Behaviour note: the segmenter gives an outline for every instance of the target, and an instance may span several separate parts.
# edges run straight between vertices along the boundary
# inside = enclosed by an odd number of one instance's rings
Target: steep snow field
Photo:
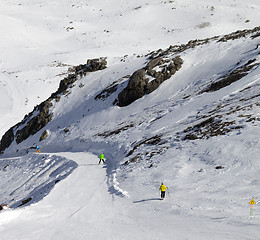
[[[3,119],[0,124],[0,135],[4,134],[7,129],[22,119],[25,115],[57,89],[59,82],[69,66],[85,63],[86,59],[103,56],[108,57],[120,57],[125,55],[142,54],[161,48],[165,48],[178,43],[185,43],[192,39],[200,39],[217,35],[226,34],[239,29],[253,28],[259,24],[259,4],[256,0],[244,1],[240,0],[230,1],[212,1],[200,0],[195,3],[191,0],[179,1],[169,1],[153,0],[148,2],[144,1],[100,0],[55,1],[27,0],[21,2],[13,0],[3,0],[0,4],[0,23],[1,31],[0,48],[1,52],[0,63],[0,113]]]
[[[260,70],[258,65],[239,81],[214,92],[200,93],[209,83],[226,75],[238,66],[242,66],[251,61],[259,65],[259,37],[253,39],[249,36],[225,42],[215,40],[203,45],[188,49],[179,54],[184,61],[182,68],[170,79],[166,81],[155,91],[124,108],[112,105],[116,96],[126,84],[127,76],[146,65],[148,60],[145,55],[160,48],[164,49],[172,45],[185,43],[193,39],[200,39],[226,34],[239,29],[254,28],[260,21],[260,6],[258,1],[190,1],[143,1],[101,0],[53,1],[29,0],[21,2],[6,0],[0,3],[0,24],[2,31],[0,65],[0,112],[1,116],[0,131],[1,136],[36,106],[55,91],[71,66],[84,63],[90,58],[107,57],[108,67],[104,70],[91,73],[75,82],[75,86],[52,107],[53,119],[45,128],[18,145],[14,142],[0,158],[0,204],[8,203],[12,208],[0,212],[0,235],[3,240],[90,239],[186,239],[190,240],[219,239],[256,240],[260,235],[260,211],[259,207],[260,191],[260,141],[259,80]],[[212,116],[222,121],[224,129],[232,129],[223,135],[189,141],[183,140],[191,129],[203,120],[206,116]],[[95,96],[116,80],[120,82],[119,88],[106,99],[96,101]],[[159,187],[162,181],[168,188],[164,202],[159,197]],[[36,154],[34,148],[26,155],[24,149],[40,144],[42,154]],[[98,165],[98,155],[103,151],[107,165]],[[49,136],[39,144],[39,138],[44,130],[48,130]],[[255,200],[253,216],[249,216],[252,196]],[[172,58],[177,54],[169,53],[167,57]]]

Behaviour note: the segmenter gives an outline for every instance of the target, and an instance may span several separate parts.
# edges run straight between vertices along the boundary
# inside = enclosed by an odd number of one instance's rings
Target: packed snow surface
[[[28,207],[12,210],[7,210],[1,213],[1,235],[3,239],[95,239],[138,239],[156,239],[160,238],[172,239],[234,239],[256,239],[259,232],[259,213],[253,218],[249,218],[249,209],[246,196],[241,198],[241,195],[245,196],[247,192],[245,188],[248,184],[246,179],[242,180],[240,193],[225,194],[226,190],[219,188],[216,183],[226,185],[233,184],[226,182],[227,176],[232,181],[231,173],[225,171],[218,173],[214,170],[206,169],[202,176],[198,173],[192,172],[191,168],[195,166],[187,163],[179,169],[175,177],[170,176],[170,171],[163,166],[153,173],[154,187],[144,182],[143,177],[150,181],[152,176],[144,176],[141,172],[141,177],[135,176],[135,180],[131,184],[138,187],[132,195],[125,198],[111,197],[107,187],[106,167],[97,164],[99,158],[88,153],[64,153],[56,153],[56,159],[60,156],[73,160],[79,165],[71,175],[57,185],[54,190],[41,201]],[[165,200],[160,200],[157,186],[159,170],[166,172],[164,176],[169,189]],[[208,171],[211,171],[212,190],[206,176]],[[230,167],[231,172],[236,172],[236,167]],[[229,199],[235,195],[238,199]],[[245,178],[247,174],[241,173]],[[181,156],[179,162],[183,162]],[[204,180],[207,185],[203,185]]]
[[[60,80],[67,76],[70,67],[85,63],[88,58],[107,57],[108,67],[104,70],[89,74],[76,82],[74,87],[52,107],[53,119],[46,127],[20,144],[13,143],[0,158],[0,204],[9,204],[11,208],[0,211],[0,234],[2,240],[21,240],[128,239],[224,240],[254,240],[260,237],[260,211],[259,207],[260,191],[260,113],[259,109],[260,69],[257,65],[242,79],[218,91],[200,94],[209,82],[224,76],[232,69],[253,60],[259,64],[259,38],[246,37],[226,42],[211,41],[207,44],[186,50],[180,54],[185,63],[173,77],[162,84],[159,89],[124,108],[120,108],[112,104],[119,89],[105,100],[95,100],[95,96],[115,81],[121,81],[121,89],[130,74],[147,64],[147,54],[160,48],[164,49],[172,45],[185,44],[192,39],[201,39],[230,33],[234,31],[257,27],[260,21],[260,5],[258,0],[211,1],[202,0],[164,1],[158,0],[144,1],[100,0],[54,1],[28,0],[24,1],[2,0],[0,4],[0,23],[2,34],[0,41],[0,112],[1,116],[0,137],[58,88]],[[183,135],[206,116],[216,113],[223,123],[234,124],[233,130],[223,135],[189,141],[182,141]],[[162,182],[168,187],[165,200],[160,199],[159,187]],[[159,144],[140,144],[145,140],[160,138]],[[39,143],[39,138],[43,130],[48,130],[48,138]],[[98,164],[100,152],[105,154],[106,165]],[[35,154],[35,143],[40,145],[41,153]],[[249,203],[253,197],[256,203],[251,211]],[[135,150],[136,162],[130,150]],[[168,57],[175,57],[172,52]],[[24,152],[29,147],[29,154]]]

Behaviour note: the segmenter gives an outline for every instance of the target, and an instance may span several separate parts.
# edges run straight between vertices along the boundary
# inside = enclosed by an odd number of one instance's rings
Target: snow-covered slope
[[[63,179],[73,171],[77,166],[75,162],[60,158],[61,157],[56,157],[40,155],[35,155],[31,153],[21,158],[5,159],[1,159],[0,165],[1,171],[1,182],[3,183],[3,187],[1,189],[1,202],[8,202],[11,208],[15,208],[21,205],[25,205],[27,201],[33,203],[37,202],[47,195],[56,183],[57,183]]]
[[[3,119],[0,124],[0,135],[23,118],[36,105],[44,100],[57,89],[59,81],[63,78],[60,74],[64,74],[70,65],[83,64],[87,59],[104,56],[120,56],[136,54],[145,54],[156,49],[165,48],[172,44],[185,43],[192,39],[200,39],[217,35],[226,34],[239,29],[253,28],[259,24],[259,4],[256,0],[244,1],[240,0],[232,1],[210,1],[200,0],[195,3],[191,0],[179,1],[169,1],[153,0],[148,2],[136,0],[129,1],[115,0],[111,1],[97,0],[86,1],[82,0],[73,1],[69,0],[59,1],[26,0],[21,2],[13,0],[6,0],[0,2],[0,25],[1,29],[0,50],[1,54],[0,61],[0,112]]]
[[[5,100],[1,101],[2,126],[0,130],[2,135],[28,112],[58,88],[58,81],[67,76],[69,66],[85,63],[87,58],[106,57],[107,68],[79,76],[65,94],[51,101],[53,105],[50,109],[51,121],[36,133],[18,144],[14,141],[1,157],[0,165],[1,201],[10,205],[12,209],[0,212],[0,232],[3,239],[191,239],[257,239],[259,235],[259,185],[260,128],[259,101],[259,28],[222,37],[235,30],[256,27],[259,20],[259,4],[255,1],[236,1],[227,3],[222,1],[164,1],[113,1],[113,5],[107,1],[70,1],[45,3],[40,1],[29,1],[19,4],[11,0],[1,3],[1,15],[13,29],[20,25],[20,41],[2,41],[6,49],[13,49],[2,57],[1,80],[5,87],[0,89]],[[165,81],[155,90],[125,107],[116,106],[118,95],[126,86],[132,74],[138,69],[145,68],[150,60],[158,57],[168,61],[179,55],[183,61],[181,68],[169,79]],[[162,181],[168,187],[165,201],[159,199],[159,187]],[[27,156],[25,149],[39,144],[43,154],[36,154],[33,148]],[[106,166],[98,165],[98,155],[102,152],[106,155]],[[253,216],[249,216],[252,196],[256,201]],[[7,39],[13,40],[11,28],[5,28]],[[45,130],[49,135],[42,141],[38,141]],[[18,127],[19,131],[26,125],[25,121]],[[155,71],[166,68],[156,66]],[[39,114],[37,109],[30,117]],[[15,55],[18,48],[20,59]],[[150,81],[154,80],[146,73]]]

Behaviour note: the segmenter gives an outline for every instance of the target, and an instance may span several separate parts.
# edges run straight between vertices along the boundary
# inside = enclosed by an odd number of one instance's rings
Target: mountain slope
[[[149,61],[148,56],[136,57],[126,57],[109,62],[106,69],[88,74],[78,79],[70,90],[57,101],[53,99],[53,106],[49,109],[53,119],[40,131],[18,145],[14,142],[6,152],[12,153],[17,148],[22,155],[25,149],[37,143],[44,129],[49,133],[48,137],[40,143],[43,152],[70,151],[87,151],[97,154],[103,151],[107,159],[107,167],[108,185],[111,193],[123,196],[135,196],[136,186],[144,184],[153,191],[154,186],[166,180],[172,189],[178,188],[172,179],[184,186],[184,192],[179,190],[180,201],[193,181],[190,199],[194,201],[198,192],[200,197],[194,202],[190,202],[184,207],[186,213],[190,207],[195,209],[193,214],[199,214],[202,208],[196,205],[199,201],[204,202],[206,208],[214,202],[218,202],[216,206],[227,201],[227,209],[232,207],[227,199],[220,197],[223,191],[232,193],[233,185],[242,180],[242,185],[237,185],[237,192],[246,187],[248,191],[239,196],[233,195],[242,202],[246,194],[258,195],[257,184],[257,178],[258,164],[256,160],[259,142],[255,138],[259,125],[259,51],[257,47],[259,28],[252,31],[247,31],[207,40],[190,43],[185,46],[174,46],[165,51],[152,52],[153,59],[160,57],[166,59],[170,59],[178,55],[183,59],[183,66],[169,79],[163,82],[158,89],[127,106],[122,108],[115,105],[117,96],[125,86],[131,74],[137,70],[146,66]],[[97,98],[110,84],[118,85],[112,92],[101,98]],[[213,196],[203,197],[209,190],[201,186],[202,183],[215,188]],[[219,216],[217,208],[211,206],[213,215]],[[218,180],[219,174],[227,176],[222,181]],[[205,175],[205,180],[200,179],[199,175]],[[229,150],[234,148],[234,143],[237,148],[234,152]],[[240,214],[236,212],[236,218],[241,218]],[[256,146],[250,146],[253,140]],[[217,187],[211,184],[216,181]],[[250,161],[246,158],[251,154]],[[136,184],[134,178],[138,175]],[[222,209],[227,215],[230,213]],[[238,173],[233,176],[233,171]]]
[[[260,152],[259,129],[259,73],[259,46],[260,30],[257,26],[259,7],[254,1],[242,1],[211,3],[202,0],[195,4],[189,0],[180,2],[170,1],[166,2],[114,1],[114,5],[105,1],[72,1],[46,3],[30,0],[22,4],[8,0],[7,15],[17,10],[10,23],[19,18],[27,31],[27,40],[20,38],[32,48],[24,55],[25,48],[18,49],[22,56],[42,56],[38,59],[29,57],[14,68],[4,61],[1,67],[8,69],[1,72],[6,87],[11,90],[3,93],[4,99],[13,96],[14,104],[5,99],[6,106],[1,111],[13,106],[5,117],[1,135],[34,105],[29,98],[26,109],[21,109],[24,97],[30,95],[34,100],[42,88],[36,89],[48,75],[42,95],[35,101],[36,107],[19,123],[9,130],[1,141],[0,179],[2,202],[11,205],[12,209],[1,212],[0,231],[3,239],[105,239],[184,239],[257,239],[259,235],[259,159]],[[139,96],[122,105],[120,95],[129,90],[138,89]],[[51,36],[46,43],[37,44],[32,26],[39,26],[38,36],[46,36],[46,30]],[[159,186],[163,181],[168,188],[165,201],[159,199]],[[106,166],[97,165],[100,152],[106,156]],[[254,215],[250,216],[250,199],[255,198]],[[11,80],[20,79],[18,84],[8,84],[7,75]],[[35,144],[40,146],[42,154],[35,154]],[[20,17],[29,10],[36,13]],[[250,26],[252,30],[242,30],[227,34],[238,29],[245,29]],[[23,92],[24,86],[33,85]],[[36,88],[34,95],[27,93]],[[30,149],[30,154],[26,154],[25,149]],[[45,15],[53,11],[58,14]],[[10,51],[10,58],[14,57]]]
[[[89,1],[79,0],[75,2],[68,0],[51,2],[30,0],[19,2],[10,0],[0,2],[0,22],[2,37],[0,41],[1,56],[0,61],[0,97],[0,112],[3,119],[0,124],[0,133],[1,137],[11,126],[22,120],[23,116],[44,100],[57,89],[59,82],[64,76],[70,66],[81,64],[90,59],[102,56],[108,56],[115,57],[136,54],[146,54],[150,51],[161,48],[165,49],[171,44],[175,45],[187,42],[192,39],[201,39],[218,35],[228,34],[239,29],[253,28],[259,25],[259,4],[254,0],[247,1],[237,0],[230,2],[221,1],[211,2],[200,0],[195,3],[191,0],[179,1],[169,1],[153,0],[148,2],[137,0],[126,1],[118,0],[113,0],[113,3],[102,0]]]
[[[242,124],[247,120],[246,116],[250,118],[250,122],[259,120],[257,116],[246,114],[245,109],[253,108],[253,111],[258,108],[258,82],[259,50],[257,46],[258,42],[259,28],[233,33],[225,36],[202,40],[190,41],[187,45],[173,46],[164,51],[156,51],[147,56],[139,57],[126,57],[114,60],[107,68],[98,60],[89,61],[89,64],[76,67],[75,74],[70,75],[61,82],[60,87],[46,102],[35,108],[34,112],[28,114],[22,122],[12,129],[14,134],[11,138],[20,144],[20,151],[34,143],[22,142],[32,135],[36,135],[28,141],[37,143],[44,130],[51,133],[49,138],[44,141],[47,145],[55,146],[55,140],[61,138],[56,135],[63,136],[67,140],[89,140],[108,141],[113,138],[113,143],[117,137],[121,140],[122,134],[127,134],[125,146],[139,139],[135,137],[132,130],[139,131],[147,130],[147,137],[144,131],[142,139],[170,134],[172,141],[189,139],[206,138],[220,135],[243,128]],[[163,71],[169,72],[169,61],[178,55],[184,63],[174,75],[159,83],[159,88],[148,94],[124,108],[117,107],[119,96],[127,84],[140,69],[144,71],[145,81],[158,81],[155,75],[162,76]],[[148,65],[160,58],[161,63],[152,65],[152,69],[148,69]],[[160,130],[157,123],[161,121],[168,124]],[[40,125],[34,123],[36,115]],[[88,131],[79,133],[83,128]],[[151,131],[151,126],[155,126],[155,130]],[[231,118],[238,118],[239,122]],[[16,148],[15,142],[12,148]],[[175,114],[180,112],[181,116]],[[5,143],[3,138],[1,144]],[[153,75],[149,74],[154,71]]]

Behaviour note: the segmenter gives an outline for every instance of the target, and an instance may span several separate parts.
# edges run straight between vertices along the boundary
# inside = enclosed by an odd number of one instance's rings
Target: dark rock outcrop
[[[67,90],[71,87],[74,82],[77,81],[78,77],[82,77],[86,75],[88,72],[92,72],[105,69],[107,67],[107,63],[106,58],[100,58],[96,59],[91,59],[87,60],[87,64],[82,64],[75,67],[72,70],[74,73],[67,75],[69,76],[60,81],[60,84],[58,90],[54,93],[52,94],[50,98],[53,99],[59,100],[60,96],[58,95],[62,94],[66,94]]]
[[[48,132],[46,129],[41,135],[40,139],[38,140],[41,141],[42,141],[48,137]]]
[[[183,65],[183,60],[179,57],[177,57],[173,59],[168,66],[163,67],[162,71],[160,72],[156,72],[151,76],[154,77],[155,77],[155,79],[149,82],[146,87],[146,94],[148,94],[152,92],[158,88],[162,82],[163,82],[168,79],[173,75],[177,72],[176,71],[180,70],[182,63]],[[148,73],[149,75],[149,72]]]
[[[160,57],[154,58],[149,61],[145,68],[140,69],[133,73],[129,80],[127,87],[122,90],[118,95],[118,106],[122,107],[127,106],[136,100],[142,97],[146,94],[151,93],[159,87],[161,83],[170,78],[182,67],[183,60],[178,56],[170,60]],[[157,71],[153,68],[159,67],[161,70]],[[149,77],[153,79],[149,81]]]
[[[14,135],[13,127],[9,129],[3,136],[0,143],[0,153],[2,153],[6,148],[10,146],[10,145],[14,140],[15,136]]]
[[[32,200],[32,197],[30,197],[21,201],[23,202],[19,205],[17,206],[20,207],[27,204],[28,203]]]
[[[259,66],[259,62],[256,62],[256,59],[252,59],[246,62],[246,63],[234,68],[227,74],[223,77],[212,83],[204,90],[200,93],[207,92],[213,92],[221,89],[222,88],[226,87],[235,82],[246,76],[248,74],[255,68]]]
[[[67,77],[60,81],[59,89],[48,98],[48,99],[37,106],[34,109],[30,114],[26,115],[22,121],[11,128],[4,134],[0,142],[0,153],[3,153],[4,150],[9,147],[14,140],[18,144],[25,140],[30,136],[36,133],[44,127],[51,121],[53,114],[48,111],[53,106],[52,101],[54,100],[59,101],[61,96],[67,93],[68,89],[72,87],[74,82],[78,81],[78,77],[82,77],[88,72],[92,72],[105,69],[107,64],[106,58],[100,58],[98,59],[93,59],[87,60],[87,64],[77,66],[72,69],[73,73],[68,75]]]
[[[168,54],[179,54],[189,49],[206,44],[212,41],[225,42],[230,41],[249,36],[253,39],[259,37],[260,35],[260,26],[258,26],[253,29],[249,29],[241,30],[222,36],[215,36],[210,38],[190,40],[187,44],[176,45],[172,45],[168,48],[165,50],[160,49],[151,53],[150,53],[152,58],[161,57],[162,57]]]
[[[52,114],[49,114],[49,109],[52,105],[51,101],[50,100],[46,100],[46,101],[40,104],[37,108],[37,109],[39,112],[40,113],[36,116],[30,119],[24,127],[16,132],[16,141],[18,144],[22,142],[23,140],[27,139],[30,135],[34,135],[36,133],[50,122],[52,118]]]
[[[130,78],[127,86],[123,91],[119,93],[118,98],[119,102],[118,105],[122,107],[122,106],[126,106],[130,104],[136,100],[144,96],[145,92],[145,86],[146,86],[148,82],[148,78],[146,78],[145,71],[145,69],[140,69],[133,73],[133,74]]]

